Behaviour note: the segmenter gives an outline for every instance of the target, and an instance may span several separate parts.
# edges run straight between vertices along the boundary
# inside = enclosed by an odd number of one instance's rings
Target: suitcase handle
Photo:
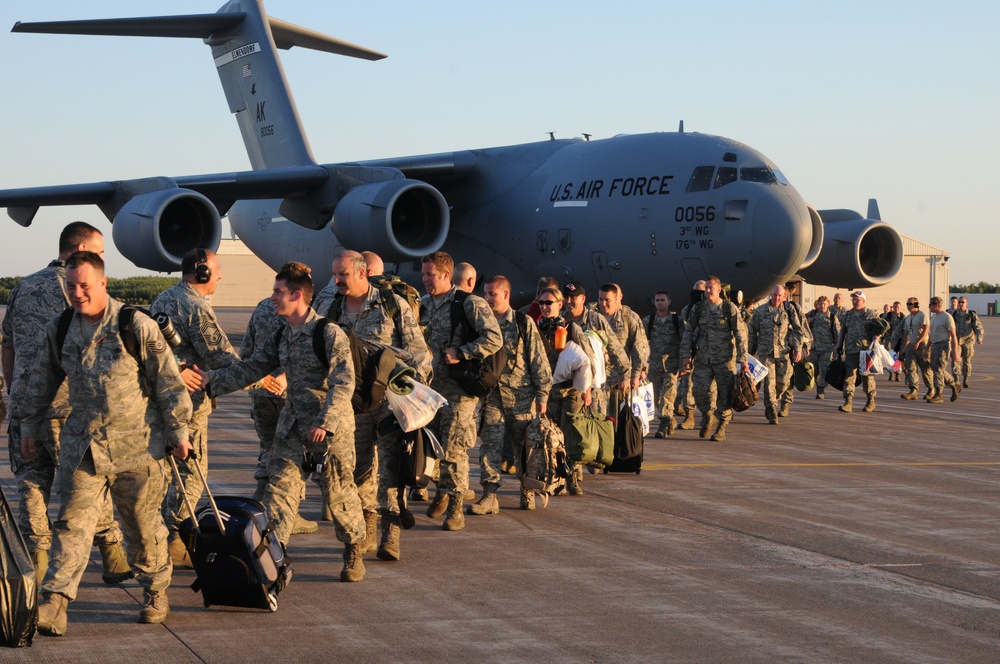
[[[173,448],[168,448],[168,456],[175,479],[182,494],[186,506],[190,513],[190,517],[194,523],[195,530],[200,534],[200,528],[184,484],[179,471],[175,458],[169,451]],[[198,463],[193,464],[204,487],[215,518],[221,534],[225,537],[226,529],[222,517],[211,491],[208,485],[204,474]],[[196,461],[198,457],[195,452],[191,450],[188,458]]]

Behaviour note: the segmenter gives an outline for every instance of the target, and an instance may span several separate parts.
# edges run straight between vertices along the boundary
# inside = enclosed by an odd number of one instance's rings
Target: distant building
[[[213,307],[253,307],[262,299],[270,295],[274,284],[275,271],[269,267],[248,249],[240,239],[223,239],[217,252],[223,271],[223,278],[211,300]]]

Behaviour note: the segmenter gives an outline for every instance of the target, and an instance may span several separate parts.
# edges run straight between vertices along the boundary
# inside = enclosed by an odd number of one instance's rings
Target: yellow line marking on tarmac
[[[1000,466],[1000,462],[958,462],[942,461],[940,462],[837,462],[815,463],[666,463],[644,464],[642,470],[669,470],[679,468],[762,468],[773,467],[777,468],[790,467],[872,467],[909,466],[917,467],[924,466]]]

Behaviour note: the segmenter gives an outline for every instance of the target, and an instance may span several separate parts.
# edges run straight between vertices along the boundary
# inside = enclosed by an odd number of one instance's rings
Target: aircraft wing
[[[101,206],[111,220],[120,207],[116,200],[123,203],[138,193],[172,189],[183,189],[198,192],[210,200],[224,213],[235,200],[246,199],[297,198],[321,188],[331,177],[331,172],[322,166],[311,165],[261,170],[175,177],[89,183],[0,190],[0,207],[6,207],[11,218],[22,226],[30,225],[39,207],[94,204]]]

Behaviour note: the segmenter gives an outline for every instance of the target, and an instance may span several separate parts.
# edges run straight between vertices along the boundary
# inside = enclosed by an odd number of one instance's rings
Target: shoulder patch
[[[167,350],[167,346],[165,342],[162,338],[147,340],[145,346],[148,353],[157,355],[165,353]]]
[[[213,325],[211,320],[202,320],[200,327],[200,331],[206,343],[212,346],[220,346],[223,342],[222,333],[220,329],[217,325]]]

